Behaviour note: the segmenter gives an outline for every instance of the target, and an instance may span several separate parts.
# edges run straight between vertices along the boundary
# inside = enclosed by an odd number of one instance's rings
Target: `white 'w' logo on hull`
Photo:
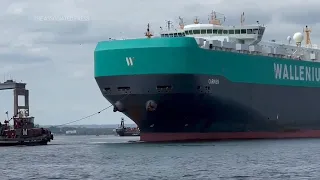
[[[126,57],[126,61],[128,66],[133,66],[133,59],[135,58],[130,57]]]

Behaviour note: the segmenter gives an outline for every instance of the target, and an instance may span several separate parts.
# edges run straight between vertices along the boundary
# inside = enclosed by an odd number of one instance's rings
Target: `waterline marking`
[[[64,21],[88,21],[90,20],[89,16],[34,16],[34,20],[39,21],[51,21],[55,22]]]

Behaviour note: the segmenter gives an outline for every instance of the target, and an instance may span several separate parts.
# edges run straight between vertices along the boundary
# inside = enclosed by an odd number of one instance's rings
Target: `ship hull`
[[[22,145],[29,146],[46,145],[52,140],[49,139],[37,139],[33,138],[32,140],[28,140],[20,138],[11,138],[13,139],[5,138],[1,138],[0,141],[0,146],[17,146]]]
[[[31,142],[24,142],[22,143],[18,141],[0,141],[0,146],[22,146],[20,145],[28,146],[32,146],[47,145],[48,143],[48,141]]]
[[[304,137],[320,137],[320,125],[319,121],[320,113],[317,109],[318,100],[320,97],[319,88],[298,87],[288,86],[233,82],[222,76],[209,75],[175,74],[157,75],[106,76],[95,78],[105,98],[118,108],[114,109],[123,112],[139,126],[141,132],[140,137],[142,141],[154,142],[161,141],[181,141],[204,140],[233,139],[287,138]],[[151,103],[151,108],[147,105]]]
[[[203,141],[227,140],[242,140],[265,139],[285,139],[308,138],[320,138],[320,130],[300,130],[293,132],[231,132],[221,132],[193,133],[142,133],[140,136],[140,140],[146,142],[170,142]]]

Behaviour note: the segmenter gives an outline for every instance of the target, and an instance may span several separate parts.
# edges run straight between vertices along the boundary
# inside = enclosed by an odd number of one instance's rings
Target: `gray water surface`
[[[225,180],[234,179],[250,179],[254,180],[267,179],[274,180],[295,179],[299,180],[308,179],[320,179],[320,139],[273,140],[235,141],[231,141],[204,143],[155,144],[137,143],[127,142],[134,140],[138,140],[138,137],[94,136],[57,136],[48,146],[19,147],[0,147],[0,180],[29,180],[33,179],[42,180],[52,179],[69,180],[119,180],[144,180],[150,179],[161,180],[198,179],[202,180],[211,179],[221,179]]]

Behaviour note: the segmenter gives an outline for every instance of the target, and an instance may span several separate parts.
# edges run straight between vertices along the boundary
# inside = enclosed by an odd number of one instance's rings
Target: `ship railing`
[[[141,37],[139,38],[109,38],[108,41],[112,41],[125,40],[130,40],[143,38],[143,39],[146,37]]]
[[[308,61],[317,61],[317,59],[319,59],[320,50],[318,49],[312,48],[306,48],[302,47],[298,48],[295,46],[282,45],[279,47],[274,47],[270,45],[272,44],[268,44],[264,45],[264,48],[270,48],[268,49],[263,49],[261,45],[250,45],[255,47],[250,47],[249,45],[232,43],[228,42],[229,46],[224,47],[223,44],[228,44],[226,43],[221,41],[215,40],[214,41],[206,40],[202,38],[195,38],[200,48],[211,50],[220,51],[224,51],[238,53],[265,56],[286,59],[290,59]],[[288,51],[292,49],[296,52],[293,53]],[[305,57],[309,54],[310,60],[306,60],[309,59]],[[257,50],[256,47],[260,47],[261,49],[257,48]]]

